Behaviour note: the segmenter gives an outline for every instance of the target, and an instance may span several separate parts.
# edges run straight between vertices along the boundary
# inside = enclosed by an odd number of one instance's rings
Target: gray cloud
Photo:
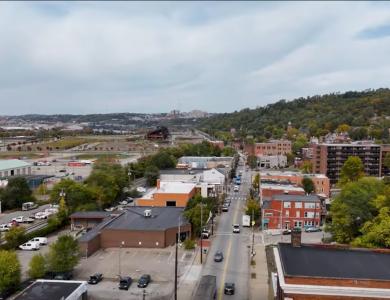
[[[364,2],[353,3],[341,2],[271,2],[261,3],[239,2],[39,2],[0,2],[0,102],[3,114],[44,113],[159,112],[178,108],[183,110],[198,109],[219,112],[263,105],[281,99],[330,92],[388,86],[390,41],[383,28],[390,20],[390,5]]]

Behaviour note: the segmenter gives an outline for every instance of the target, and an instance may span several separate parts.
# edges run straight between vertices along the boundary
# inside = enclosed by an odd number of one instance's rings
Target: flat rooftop
[[[263,189],[277,190],[294,191],[304,192],[304,189],[301,187],[291,185],[283,184],[277,184],[261,183],[260,188]]]
[[[187,225],[188,222],[183,215],[184,208],[176,207],[133,207],[125,210],[125,212],[113,221],[109,223],[104,227],[105,229],[124,230],[134,230],[151,231],[166,230],[166,229],[178,227],[179,219],[181,220],[181,225]],[[150,209],[152,213],[152,217],[144,217],[144,210]]]
[[[278,201],[291,201],[306,202],[310,202],[319,201],[319,197],[316,195],[293,195],[282,194],[278,195],[274,195],[270,198],[273,200]]]
[[[155,188],[150,191],[146,194],[139,198],[142,199],[153,199],[153,195],[158,193],[161,194],[188,194],[196,187],[195,183],[184,182],[180,181],[161,181],[160,184],[160,188]]]
[[[66,299],[77,289],[81,287],[85,283],[81,281],[68,281],[46,280],[38,280],[28,287],[15,298],[15,300],[41,300],[45,299],[56,300]]]
[[[304,174],[299,172],[287,171],[263,171],[265,172],[260,172],[261,178],[269,176],[278,176],[293,177],[293,176],[306,177],[304,176],[319,178],[326,178],[328,177],[323,174]]]
[[[390,285],[390,253],[381,253],[366,249],[348,249],[328,248],[304,244],[300,247],[294,247],[289,243],[279,243],[278,248],[285,277],[286,276],[299,276],[327,278],[346,279],[359,279],[382,280],[388,280]]]
[[[205,169],[195,169],[195,168],[190,170],[186,169],[174,168],[176,169],[168,169],[162,170],[160,171],[160,175],[191,175],[202,174]]]
[[[17,168],[27,167],[31,166],[31,164],[27,162],[21,160],[15,159],[7,159],[3,160],[0,160],[0,171],[5,170],[7,170]]]

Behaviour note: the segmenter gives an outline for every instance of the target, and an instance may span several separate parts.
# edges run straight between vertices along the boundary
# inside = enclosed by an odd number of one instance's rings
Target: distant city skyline
[[[282,99],[291,100],[295,98],[328,93],[389,87],[390,69],[390,3],[382,2],[17,2],[0,2],[0,115],[51,114],[134,113],[151,113],[199,110],[210,112],[227,112],[266,105]]]

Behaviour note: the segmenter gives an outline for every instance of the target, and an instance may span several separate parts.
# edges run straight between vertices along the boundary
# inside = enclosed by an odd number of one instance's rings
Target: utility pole
[[[251,223],[252,227],[252,251],[251,253],[253,257],[254,254],[254,223],[255,225],[254,216],[254,209],[252,209],[252,225]]]
[[[178,266],[178,242],[180,238],[180,226],[181,220],[179,215],[179,232],[177,236],[175,248],[175,274],[174,291],[174,300],[177,300],[177,290],[178,282],[177,284]]]
[[[146,291],[144,288],[143,293],[143,300],[147,299],[146,298]]]
[[[201,237],[200,242],[201,240],[200,247],[201,254],[200,257],[200,261],[202,265],[203,262],[203,237],[202,233],[203,229],[203,202],[201,202]]]

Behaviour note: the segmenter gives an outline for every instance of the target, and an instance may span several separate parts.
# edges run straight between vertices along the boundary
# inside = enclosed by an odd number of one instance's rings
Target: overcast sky
[[[252,108],[285,99],[331,92],[389,87],[390,75],[390,3],[382,2],[310,2],[265,3],[243,2],[74,2],[69,3],[55,2],[0,2],[0,114],[53,113],[165,112],[175,109],[184,111],[199,109],[211,112],[228,112],[248,107]]]

